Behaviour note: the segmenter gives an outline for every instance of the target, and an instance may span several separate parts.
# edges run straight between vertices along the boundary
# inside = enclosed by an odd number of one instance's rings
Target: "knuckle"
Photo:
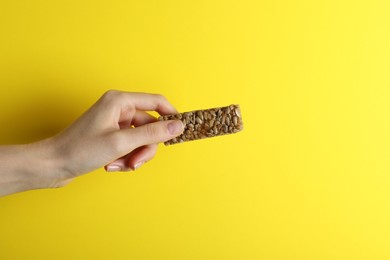
[[[121,93],[117,90],[109,89],[111,90],[107,90],[103,95],[103,98],[110,99],[115,96],[119,93]]]
[[[102,95],[101,100],[105,103],[110,103],[118,99],[118,98],[121,94],[123,92],[121,92],[117,90],[109,90],[107,91]]]
[[[153,138],[157,138],[161,136],[161,132],[158,127],[157,128],[155,124],[146,124],[145,127],[145,131],[146,135]]]
[[[120,132],[116,132],[115,134],[111,134],[109,138],[108,139],[108,144],[111,149],[112,150],[116,153],[118,153],[122,152],[124,145],[123,139],[122,138]]]
[[[118,102],[119,104],[121,100],[124,96],[124,93],[120,91],[116,90],[107,90],[103,95],[101,99],[101,102],[105,104],[109,107],[115,106]]]

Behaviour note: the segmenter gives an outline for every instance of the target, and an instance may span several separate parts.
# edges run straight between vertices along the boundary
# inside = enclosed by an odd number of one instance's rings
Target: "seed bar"
[[[184,125],[184,132],[179,136],[163,143],[169,145],[206,138],[224,135],[227,134],[237,133],[243,129],[243,125],[239,105],[230,105],[230,106],[214,108],[202,110],[198,110],[171,115],[160,116],[158,120],[176,120],[178,119],[182,121]]]

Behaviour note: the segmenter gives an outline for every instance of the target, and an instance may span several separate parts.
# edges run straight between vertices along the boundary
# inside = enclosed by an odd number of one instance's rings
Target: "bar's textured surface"
[[[235,133],[240,132],[243,128],[242,118],[239,105],[230,105],[230,106],[214,108],[209,109],[186,112],[178,114],[160,116],[158,120],[171,120],[178,119],[182,121],[184,125],[184,130],[183,134],[164,143],[165,145],[169,145],[189,141]]]

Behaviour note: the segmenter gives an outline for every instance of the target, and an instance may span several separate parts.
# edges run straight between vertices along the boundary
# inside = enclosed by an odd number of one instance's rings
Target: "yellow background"
[[[0,259],[215,259],[220,260],[280,259],[390,259],[390,116],[390,2],[386,0],[354,1],[273,1],[269,0],[121,1],[30,1],[0,0],[0,140],[2,144],[31,142],[53,135],[71,123],[107,89],[162,93],[181,111],[240,103],[242,110],[245,130],[239,134],[168,147],[160,146],[157,157],[133,173],[107,174],[102,170],[83,176],[62,189],[32,191],[0,198]]]

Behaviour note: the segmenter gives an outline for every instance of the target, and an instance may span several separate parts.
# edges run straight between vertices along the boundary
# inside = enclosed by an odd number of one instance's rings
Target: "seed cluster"
[[[243,125],[239,105],[231,105],[224,107],[214,108],[203,110],[199,110],[177,114],[160,116],[158,120],[175,120],[177,119],[182,121],[184,125],[184,132],[179,136],[163,143],[169,145],[189,141],[235,133],[239,132],[243,129]]]

